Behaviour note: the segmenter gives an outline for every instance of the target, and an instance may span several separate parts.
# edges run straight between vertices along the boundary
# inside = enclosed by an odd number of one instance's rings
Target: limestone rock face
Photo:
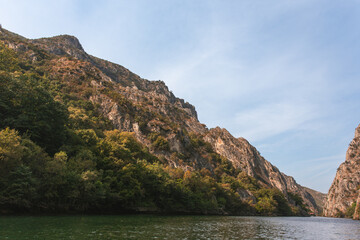
[[[208,153],[213,151],[231,161],[234,167],[240,169],[256,179],[264,186],[277,188],[287,196],[288,192],[299,194],[314,213],[318,213],[318,208],[311,194],[291,177],[282,173],[274,166],[263,158],[258,151],[243,138],[234,138],[227,130],[218,128],[208,130],[206,126],[200,123],[194,106],[175,96],[168,88],[163,81],[150,81],[142,78],[122,66],[97,58],[86,53],[77,38],[67,35],[30,40],[22,37],[3,29],[0,35],[0,40],[26,58],[35,63],[46,61],[50,64],[41,65],[53,80],[61,79],[65,83],[70,82],[69,86],[74,93],[82,88],[87,89],[84,93],[87,99],[97,106],[102,115],[118,129],[124,131],[133,132],[138,141],[147,146],[150,152],[155,155],[164,163],[187,170],[198,169],[206,169],[213,173],[216,165]],[[154,138],[158,137],[157,133],[167,143],[161,148],[154,146]],[[250,192],[244,190],[238,193],[244,199],[252,199]]]
[[[232,162],[235,167],[244,171],[249,175],[259,180],[263,185],[276,188],[283,192],[286,197],[288,192],[299,194],[304,200],[314,214],[318,214],[319,208],[311,194],[303,187],[296,183],[293,177],[287,176],[269,162],[263,158],[257,150],[244,138],[235,138],[225,129],[217,127],[209,131],[204,139],[211,143],[214,148],[220,155],[224,156]]]
[[[337,171],[336,175],[330,188],[328,194],[326,202],[324,208],[324,215],[330,217],[341,217],[345,216],[347,209],[355,202],[357,202],[356,211],[355,217],[359,218],[359,212],[360,180],[360,124],[355,131],[355,137],[351,142],[347,151],[346,156],[346,160],[339,167]]]

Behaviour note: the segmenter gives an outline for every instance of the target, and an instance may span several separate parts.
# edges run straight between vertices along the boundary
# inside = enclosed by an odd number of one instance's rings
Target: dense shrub
[[[345,213],[345,217],[349,218],[353,218],[354,212],[355,214],[356,202],[353,202],[347,209]]]

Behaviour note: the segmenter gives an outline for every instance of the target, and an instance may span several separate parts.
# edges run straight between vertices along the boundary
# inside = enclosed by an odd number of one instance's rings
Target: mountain
[[[0,110],[7,113],[0,116],[0,142],[4,147],[0,154],[4,161],[4,174],[0,180],[0,194],[0,206],[16,209],[35,209],[34,211],[84,212],[95,211],[153,211],[225,214],[302,215],[319,212],[319,208],[310,191],[296,183],[294,179],[282,173],[274,166],[263,158],[257,150],[244,139],[236,139],[227,130],[219,128],[209,129],[198,121],[195,107],[174,95],[162,81],[150,81],[142,78],[122,66],[95,57],[86,53],[77,38],[67,35],[30,40],[1,28],[0,32],[1,50],[0,74],[1,80],[0,89],[3,93],[0,99]],[[23,184],[33,183],[31,199],[22,198],[24,189],[20,189],[14,174],[23,176]],[[22,193],[16,197],[8,193],[12,191]],[[34,152],[42,157],[34,159]],[[8,190],[9,182],[13,189]],[[12,138],[12,144],[7,144]]]
[[[316,204],[318,208],[318,212],[317,215],[323,215],[322,210],[323,212],[324,205],[326,200],[327,194],[322,193],[306,187],[303,187],[306,191],[307,192],[312,196],[315,201]]]
[[[252,146],[245,138],[234,138],[226,129],[216,128],[212,129],[205,135],[205,140],[211,143],[216,152],[230,160],[235,167],[241,169],[251,176],[257,179],[264,186],[276,188],[286,195],[293,193],[300,195],[301,197],[310,208],[314,214],[318,214],[321,209],[321,204],[316,203],[314,196],[319,195],[324,198],[325,194],[303,187],[296,183],[295,179],[279,171],[278,168],[273,165],[261,156],[254,146]]]
[[[354,138],[349,145],[346,155],[346,160],[341,164],[337,170],[337,172],[332,184],[329,190],[324,208],[324,215],[330,217],[352,217],[355,219],[360,219],[359,215],[360,211],[360,124],[356,129]]]

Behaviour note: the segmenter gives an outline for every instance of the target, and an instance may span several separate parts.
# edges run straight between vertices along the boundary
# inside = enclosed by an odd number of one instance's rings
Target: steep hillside
[[[314,214],[318,214],[319,209],[313,197],[307,189],[297,184],[293,177],[288,176],[281,172],[269,162],[263,158],[257,150],[244,138],[235,138],[225,129],[223,129],[219,128],[212,129],[205,135],[205,140],[211,143],[216,152],[230,160],[235,167],[241,169],[251,176],[259,180],[259,182],[265,186],[279,189],[283,194],[287,195],[293,193],[300,195],[304,200]]]
[[[330,188],[324,208],[324,215],[330,217],[352,217],[355,219],[359,219],[360,205],[360,136],[360,124],[355,131],[355,137],[351,142],[347,151],[346,156],[346,160],[339,167],[337,171],[336,175]]]
[[[318,211],[319,209],[318,215],[323,215],[322,212],[324,207],[325,201],[326,203],[327,194],[322,193],[306,187],[302,187],[310,194],[312,194],[311,195],[315,201],[315,202],[318,207]]]
[[[174,96],[163,81],[148,81],[119,65],[88,55],[75,37],[66,35],[30,40],[0,28],[2,62],[0,66],[2,95],[0,109],[8,113],[0,116],[0,139],[5,149],[0,155],[4,159],[14,159],[15,165],[6,165],[0,189],[5,195],[0,198],[0,207],[23,208],[51,211],[102,211],[111,209],[119,211],[173,211],[202,213],[279,215],[306,214],[307,208],[316,213],[318,209],[312,196],[291,177],[285,175],[267,161],[244,139],[235,139],[226,130],[216,129],[209,130],[198,121],[194,106]],[[32,188],[38,198],[26,200],[26,204],[12,200],[14,196],[8,195],[7,183],[17,180],[13,174],[23,171],[19,166],[25,167],[29,178],[35,184]],[[43,169],[29,159],[35,148],[41,156]],[[48,176],[51,186],[43,186],[44,176]],[[54,179],[54,168],[64,178]],[[51,195],[42,196],[44,189],[51,189]],[[5,144],[10,137],[13,141],[12,148]],[[20,154],[15,155],[16,145],[21,148]],[[33,144],[33,148],[29,149],[26,142]],[[233,148],[224,147],[222,141]],[[20,89],[19,94],[14,96],[16,89]]]

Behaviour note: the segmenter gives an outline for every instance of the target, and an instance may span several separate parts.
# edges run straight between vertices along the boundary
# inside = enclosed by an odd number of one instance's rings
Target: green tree
[[[18,60],[16,56],[16,54],[12,49],[8,48],[5,44],[0,42],[0,71],[12,72],[20,69],[18,65]]]
[[[165,151],[169,150],[169,145],[168,140],[161,136],[158,136],[154,142],[153,141],[153,145],[156,149],[161,150],[165,150]]]
[[[48,91],[38,83],[36,79],[23,75],[18,79],[0,74],[0,90],[2,94],[0,96],[0,128],[10,127],[16,129],[22,133],[27,133],[33,141],[45,148],[47,152],[52,154],[56,152],[58,148],[62,145],[65,139],[65,124],[67,120],[66,110],[59,102],[55,101]]]
[[[347,209],[345,213],[345,217],[349,218],[353,218],[354,213],[355,211],[356,205],[356,201],[352,203]]]
[[[2,205],[7,205],[8,207],[21,210],[22,209],[30,209],[37,198],[37,183],[36,179],[32,175],[32,170],[27,166],[23,165],[19,165],[11,172],[8,178],[8,182],[7,186],[1,194],[1,201]]]
[[[21,144],[21,138],[16,130],[10,129],[11,128],[7,128],[5,129],[0,131],[0,178],[2,177],[6,177],[15,167],[21,164],[21,160],[23,156],[24,148]]]

